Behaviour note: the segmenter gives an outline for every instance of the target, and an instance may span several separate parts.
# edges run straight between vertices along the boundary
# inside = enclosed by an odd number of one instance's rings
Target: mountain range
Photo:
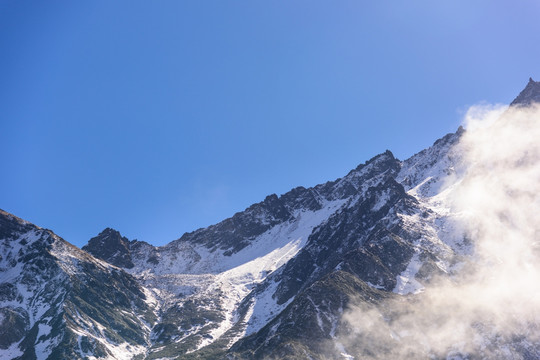
[[[540,359],[540,343],[521,333],[508,337],[485,330],[486,336],[469,347],[453,346],[441,352],[409,340],[404,332],[388,331],[383,340],[364,332],[351,337],[355,330],[350,309],[365,309],[367,313],[374,311],[388,324],[392,324],[392,303],[406,308],[423,296],[426,289],[441,279],[451,279],[469,265],[475,249],[473,241],[461,221],[463,214],[450,206],[454,189],[466,173],[460,141],[467,131],[461,127],[454,133],[445,135],[428,148],[405,160],[398,160],[389,150],[360,165],[341,178],[309,188],[297,187],[279,196],[274,194],[217,224],[188,233],[163,246],[128,239],[115,229],[106,228],[80,249],[55,234],[4,211],[0,211],[0,359],[364,359],[396,358],[393,354],[407,342],[408,359],[449,359],[499,358]],[[509,107],[526,107],[540,100],[540,83],[531,80]]]

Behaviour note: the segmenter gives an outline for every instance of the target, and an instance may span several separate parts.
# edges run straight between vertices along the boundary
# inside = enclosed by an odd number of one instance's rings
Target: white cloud
[[[483,105],[470,108],[465,117],[466,132],[461,140],[465,173],[451,198],[453,211],[465,214],[467,233],[474,244],[474,254],[459,275],[440,280],[426,290],[423,294],[386,301],[375,308],[364,305],[356,307],[345,314],[344,319],[351,327],[353,333],[339,340],[359,358],[388,359],[407,359],[431,356],[460,359],[467,354],[490,359],[515,359],[538,358],[540,335],[540,107],[510,108],[499,106]]]

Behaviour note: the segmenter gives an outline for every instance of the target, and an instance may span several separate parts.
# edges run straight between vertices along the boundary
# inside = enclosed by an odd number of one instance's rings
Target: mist
[[[464,118],[465,131],[458,146],[462,159],[460,176],[447,185],[449,212],[460,220],[466,236],[471,242],[472,250],[457,272],[449,273],[431,282],[422,293],[414,295],[397,295],[375,306],[359,303],[345,311],[343,322],[349,331],[338,340],[352,357],[366,359],[474,359],[478,358],[499,359],[540,359],[540,128],[540,106],[510,107],[491,105],[471,107]]]

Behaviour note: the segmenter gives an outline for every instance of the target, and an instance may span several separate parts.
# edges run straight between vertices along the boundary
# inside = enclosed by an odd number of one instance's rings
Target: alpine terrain
[[[130,240],[108,227],[87,242],[80,250],[52,232],[0,210],[0,359],[375,359],[413,358],[418,359],[540,359],[539,322],[532,314],[525,324],[515,324],[511,333],[505,333],[491,316],[467,324],[465,339],[442,335],[435,340],[433,327],[448,314],[459,313],[464,307],[456,303],[421,319],[403,314],[426,314],[438,298],[429,294],[463,280],[462,273],[474,274],[476,254],[475,236],[465,224],[467,212],[453,205],[455,194],[467,173],[461,139],[469,132],[461,127],[407,160],[397,160],[389,150],[376,156],[336,180],[309,188],[297,187],[280,196],[274,194],[215,225],[188,233],[160,248],[142,241]],[[530,81],[509,108],[528,108],[540,100],[540,82]],[[416,325],[425,325],[422,336],[411,334]],[[452,322],[453,329],[460,331],[459,324]],[[441,345],[448,337],[454,342]]]

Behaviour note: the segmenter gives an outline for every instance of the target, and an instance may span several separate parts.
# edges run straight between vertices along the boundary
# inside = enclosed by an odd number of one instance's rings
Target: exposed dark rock
[[[129,269],[133,267],[134,265],[131,258],[130,249],[130,243],[128,239],[124,237],[117,231],[110,228],[106,228],[97,236],[90,239],[87,245],[81,248],[96,257],[117,266]]]

